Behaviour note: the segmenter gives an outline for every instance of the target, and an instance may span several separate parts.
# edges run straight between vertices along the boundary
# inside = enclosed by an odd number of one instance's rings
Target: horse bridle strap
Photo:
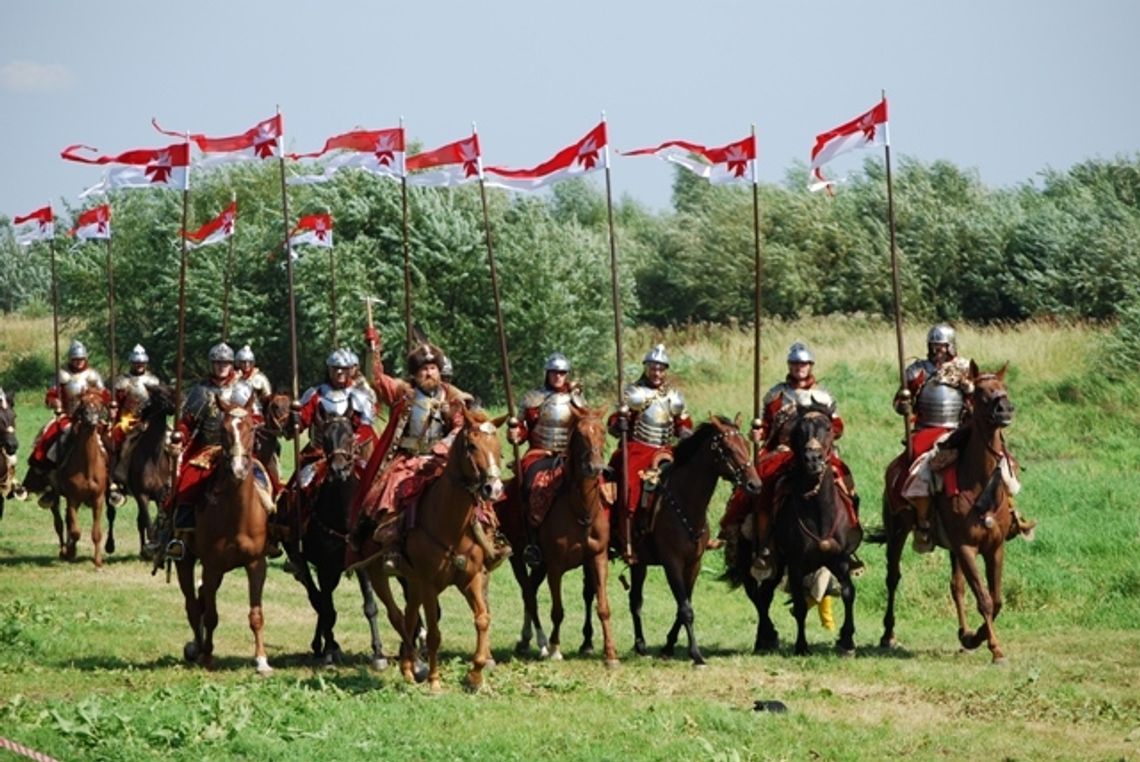
[[[718,432],[710,443],[710,447],[728,468],[732,473],[733,476],[732,481],[735,486],[742,486],[746,479],[747,465],[737,465],[724,444],[728,436],[728,432]]]

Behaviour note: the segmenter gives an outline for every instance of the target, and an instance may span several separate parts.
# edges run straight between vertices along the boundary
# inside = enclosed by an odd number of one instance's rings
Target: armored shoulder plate
[[[922,375],[926,378],[929,378],[937,371],[932,362],[926,359],[920,359],[912,363],[906,368],[905,377],[908,384],[912,383]]]
[[[674,417],[683,415],[685,411],[685,402],[684,397],[681,391],[671,387],[668,392],[668,399],[670,410]]]
[[[792,392],[798,408],[807,409],[815,405],[824,407],[830,416],[835,416],[837,409],[837,405],[831,393],[824,387],[817,384],[809,389],[797,389]]]
[[[536,388],[530,390],[524,394],[520,401],[520,407],[525,410],[540,407],[551,393],[548,389]]]
[[[254,369],[254,370],[246,381],[260,400],[272,395],[272,386],[265,374],[258,369]]]
[[[301,406],[303,407],[308,404],[311,399],[319,393],[319,387],[311,387],[302,394],[300,401]]]
[[[189,415],[196,421],[200,421],[204,414],[209,414],[211,410],[216,413],[214,397],[217,388],[205,383],[200,383],[191,388],[183,404],[182,416]]]
[[[373,423],[374,412],[375,408],[375,399],[367,393],[366,388],[354,385],[347,389],[351,407],[360,417],[362,423],[369,425]]]
[[[636,384],[630,384],[625,387],[623,394],[623,401],[629,407],[631,411],[641,411],[649,404],[655,395],[653,389]]]

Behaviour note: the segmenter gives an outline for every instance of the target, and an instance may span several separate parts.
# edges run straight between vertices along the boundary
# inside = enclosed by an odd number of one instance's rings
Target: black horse
[[[291,542],[284,544],[295,576],[305,588],[310,603],[318,616],[311,647],[315,656],[330,665],[343,659],[341,649],[334,636],[337,614],[332,597],[344,572],[345,549],[348,538],[348,516],[350,504],[359,482],[354,467],[359,456],[354,427],[346,418],[335,416],[325,418],[318,407],[312,430],[320,448],[320,457],[311,461],[299,472],[293,497],[304,496],[307,479],[322,479],[304,513],[307,517],[299,544]],[[378,608],[368,575],[359,568],[356,575],[364,602],[363,609],[371,630],[372,666],[383,670],[387,665],[380,638],[377,619]],[[313,579],[309,564],[316,568],[317,580]]]
[[[16,478],[15,471],[16,462],[15,455],[18,448],[18,443],[15,426],[15,413],[12,400],[0,388],[0,518],[2,518],[6,499],[12,497],[22,499],[26,497],[26,493]]]
[[[727,571],[729,579],[737,584],[742,583],[758,614],[755,653],[776,650],[780,639],[768,613],[775,591],[786,571],[798,631],[794,650],[798,656],[808,652],[804,629],[808,608],[804,577],[822,568],[827,568],[839,583],[844,604],[844,620],[836,647],[844,654],[854,653],[854,613],[855,591],[851,578],[851,559],[862,540],[863,532],[832,468],[833,432],[829,412],[818,405],[800,409],[792,426],[790,442],[793,458],[791,469],[775,486],[773,529],[775,541],[775,573],[759,584],[749,572],[752,550],[743,538],[736,567]]]
[[[129,494],[133,496],[139,509],[136,522],[140,546],[140,554],[145,560],[152,557],[155,538],[155,528],[150,510],[151,500],[161,507],[172,489],[174,462],[167,448],[169,428],[168,419],[175,411],[172,391],[168,385],[149,386],[149,397],[139,412],[139,432],[125,466],[125,485]],[[114,524],[117,510],[108,503],[108,538],[106,546],[109,553],[114,552]]]

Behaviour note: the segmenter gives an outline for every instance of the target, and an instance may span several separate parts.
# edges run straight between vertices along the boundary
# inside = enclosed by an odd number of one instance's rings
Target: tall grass
[[[86,537],[76,565],[59,563],[48,514],[30,503],[8,503],[0,536],[0,734],[65,759],[229,758],[233,757],[534,758],[879,759],[904,755],[916,758],[1135,759],[1140,738],[1140,630],[1140,569],[1134,559],[1140,533],[1136,394],[1140,384],[1103,383],[1096,372],[1103,332],[1089,326],[1038,323],[1006,328],[959,328],[960,349],[987,370],[1009,362],[1010,391],[1018,411],[1008,439],[1024,466],[1021,509],[1041,522],[1036,543],[1013,542],[1006,549],[1005,607],[997,626],[1011,664],[995,670],[984,653],[958,654],[945,554],[904,555],[898,630],[905,647],[885,654],[876,648],[884,605],[882,551],[863,548],[870,570],[858,582],[856,659],[840,660],[829,649],[835,636],[808,622],[813,656],[751,655],[756,615],[744,596],[719,584],[720,556],[708,554],[694,596],[697,633],[710,665],[697,672],[683,659],[636,658],[625,595],[611,579],[610,589],[622,668],[608,672],[597,657],[575,656],[581,618],[577,573],[565,582],[564,663],[546,663],[512,653],[522,614],[515,583],[505,570],[491,576],[492,646],[497,663],[485,694],[472,698],[458,687],[475,638],[468,610],[454,590],[442,600],[446,695],[431,699],[392,672],[373,674],[366,667],[367,634],[354,584],[341,585],[338,633],[351,661],[335,670],[316,669],[305,656],[315,620],[298,585],[274,562],[265,591],[267,644],[277,674],[265,681],[254,677],[243,580],[238,572],[222,587],[217,645],[220,669],[212,675],[182,664],[179,653],[188,634],[177,587],[151,577],[133,553],[133,508],[120,513],[120,552],[101,574],[93,571]],[[882,469],[898,450],[903,425],[889,406],[898,381],[893,332],[880,321],[846,318],[764,324],[763,389],[781,379],[789,343],[806,340],[817,356],[817,374],[837,396],[848,427],[841,444],[864,497],[863,521],[876,525]],[[630,372],[653,342],[664,340],[693,414],[752,412],[751,333],[694,325],[664,334],[637,329],[626,337]],[[660,570],[650,570],[644,614],[650,646],[660,645],[675,611]],[[15,347],[43,352],[44,321],[0,325],[0,378]],[[46,417],[38,391],[19,396],[21,456]],[[779,699],[789,706],[787,715],[754,712],[757,699]],[[910,354],[922,353],[925,326],[914,326],[905,337]],[[794,630],[781,600],[773,615],[786,643]],[[713,520],[718,519],[728,493],[722,485],[712,503]],[[613,389],[587,390],[596,405],[608,400]],[[385,645],[394,649],[394,634],[384,625]]]

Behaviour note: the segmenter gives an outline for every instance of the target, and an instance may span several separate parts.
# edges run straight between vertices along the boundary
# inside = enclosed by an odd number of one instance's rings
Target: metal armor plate
[[[953,428],[959,425],[964,405],[964,398],[962,392],[954,386],[942,382],[938,375],[925,383],[918,394],[916,428],[944,427]]]
[[[116,399],[122,398],[122,405],[121,414],[137,415],[149,398],[149,386],[156,386],[160,383],[157,377],[147,371],[138,375],[128,374],[121,375],[115,382],[114,389]]]
[[[344,417],[349,414],[350,402],[348,390],[335,388],[323,383],[318,389],[319,399],[319,404],[326,416],[333,416]]]
[[[104,386],[103,380],[100,374],[93,368],[89,367],[77,373],[73,373],[65,369],[61,369],[59,378],[60,382],[61,400],[65,412],[69,415],[73,414],[79,403],[79,399],[84,392],[90,389],[103,390]]]
[[[663,386],[657,389],[636,385],[626,387],[625,400],[632,410],[640,411],[633,428],[633,439],[654,446],[663,446],[671,440],[674,432],[675,420],[684,413],[684,399],[680,392]]]
[[[546,389],[546,396],[538,407],[538,417],[532,435],[531,445],[554,452],[564,452],[568,446],[575,396],[568,392],[552,392]]]
[[[272,396],[272,386],[265,374],[258,369],[255,368],[248,378],[243,379],[251,388],[257,396],[260,401]]]
[[[442,387],[433,395],[426,394],[417,388],[414,391],[407,424],[400,442],[401,449],[421,454],[425,453],[446,434],[448,427],[444,420],[450,417],[450,410]]]
[[[231,404],[244,405],[253,398],[253,392],[250,386],[243,381],[238,380],[231,383],[219,386],[210,382],[201,383],[191,388],[183,407],[183,415],[190,415],[195,422],[196,430],[192,435],[199,441],[205,444],[221,444],[222,413],[216,401],[219,396],[224,401]],[[253,413],[261,413],[255,400],[253,407]]]

